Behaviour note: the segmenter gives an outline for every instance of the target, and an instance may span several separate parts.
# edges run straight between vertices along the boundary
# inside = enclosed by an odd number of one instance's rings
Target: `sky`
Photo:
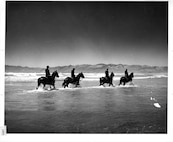
[[[58,66],[86,64],[97,64],[101,63],[110,64],[148,65],[157,66],[167,66],[168,62],[168,2],[101,2],[69,2],[65,1],[61,2],[56,1],[48,2],[14,2],[6,1],[6,35],[5,58],[5,65],[16,65],[34,67]]]

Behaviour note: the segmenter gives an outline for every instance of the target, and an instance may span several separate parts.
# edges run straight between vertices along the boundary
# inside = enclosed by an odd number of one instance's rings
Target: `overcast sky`
[[[64,2],[7,2],[6,3],[7,8],[6,19],[6,38],[5,61],[6,65],[17,65],[35,67],[55,66],[83,64],[96,64],[100,63],[127,64],[152,65],[167,66],[168,54],[168,40],[167,42],[168,26],[167,24],[168,20],[168,7],[167,2]]]

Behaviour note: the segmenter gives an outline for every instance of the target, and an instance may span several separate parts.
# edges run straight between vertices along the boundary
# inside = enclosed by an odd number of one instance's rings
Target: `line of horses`
[[[59,77],[59,75],[57,71],[54,71],[51,76],[47,78],[48,77],[42,77],[38,78],[37,82],[38,84],[37,88],[35,89],[39,89],[38,88],[42,83],[44,88],[46,85],[50,85],[53,86],[54,90],[55,88],[55,77]],[[65,88],[68,87],[69,83],[70,84],[76,85],[74,86],[76,87],[80,85],[79,83],[81,78],[85,78],[84,74],[82,72],[78,74],[75,78],[67,77],[65,78],[63,84],[62,82],[62,86]],[[99,81],[100,81],[100,86],[105,84],[105,83],[109,85],[110,86],[114,86],[113,83],[113,77],[115,76],[113,72],[112,71],[110,75],[108,79],[108,77],[101,77]],[[120,80],[119,85],[123,84],[124,85],[129,82],[132,82],[132,79],[134,76],[133,72],[127,77],[124,76],[120,78]]]

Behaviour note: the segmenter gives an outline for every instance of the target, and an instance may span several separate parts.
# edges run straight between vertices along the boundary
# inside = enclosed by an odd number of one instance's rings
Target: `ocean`
[[[167,133],[167,74],[163,73],[145,73],[134,73],[133,84],[130,83],[124,86],[118,86],[120,77],[124,75],[120,73],[115,75],[113,83],[116,87],[110,87],[107,85],[103,86],[99,86],[99,78],[105,75],[101,73],[84,73],[85,78],[80,80],[80,87],[76,88],[72,85],[68,88],[63,89],[62,84],[64,78],[71,75],[68,73],[59,73],[60,78],[56,78],[56,89],[51,90],[49,85],[44,89],[41,87],[36,91],[37,83],[37,79],[42,76],[44,76],[44,73],[14,73],[10,72],[5,74],[5,124],[7,127],[7,133],[117,133]]]

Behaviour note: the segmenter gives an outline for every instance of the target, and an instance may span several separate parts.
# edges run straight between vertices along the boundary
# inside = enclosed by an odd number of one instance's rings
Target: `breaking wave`
[[[18,73],[8,72],[10,73],[5,73],[5,81],[16,82],[21,82],[19,81],[26,82],[33,81],[37,81],[38,78],[46,75],[43,73]],[[166,78],[168,77],[167,74],[154,74],[150,75],[146,74],[145,76],[145,74],[135,73],[135,75],[134,79],[147,79],[162,78]],[[106,75],[103,73],[84,73],[85,78],[81,79],[84,81],[97,81],[102,77]],[[59,73],[59,78],[56,78],[56,80],[60,80],[60,81],[65,79],[65,78],[70,76],[70,73]],[[116,80],[120,80],[120,77],[124,75],[125,74],[119,73],[117,73],[113,79]]]
[[[122,88],[126,88],[139,87],[136,85],[124,85],[126,86],[121,85],[119,86],[104,86],[106,87],[102,86],[95,86],[81,87],[71,87],[65,88],[61,87],[56,89],[52,89],[48,88],[44,89],[41,87],[37,88],[39,89],[27,90],[28,91],[24,90],[23,93],[32,93],[30,94],[35,93],[49,93],[49,92],[51,93],[53,91],[72,91],[81,90],[96,89],[112,89],[110,90],[115,89]]]

